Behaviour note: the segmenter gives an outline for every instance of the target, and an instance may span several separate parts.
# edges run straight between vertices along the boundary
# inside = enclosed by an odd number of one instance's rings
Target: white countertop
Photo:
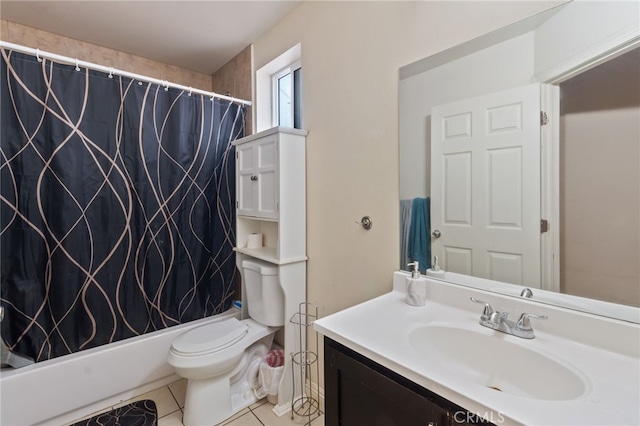
[[[404,282],[405,274],[397,272],[394,276],[394,291],[329,316],[316,320],[314,326],[316,331],[352,349],[460,406],[497,424],[558,425],[640,425],[640,325],[554,307],[532,303],[523,299],[493,294],[429,279],[428,300],[424,307],[413,307],[405,303]],[[449,374],[424,355],[417,352],[409,338],[411,332],[428,324],[452,325],[499,337],[550,358],[577,374],[585,382],[585,391],[578,397],[567,400],[543,400],[493,390],[464,379],[463,375]],[[483,306],[469,302],[470,296],[489,301],[495,309],[510,312],[511,317],[523,312],[549,315],[548,321],[532,322],[536,335],[535,339],[527,340],[488,329],[477,324]],[[488,348],[469,347],[469,351],[492,350]],[[524,364],[522,368],[537,368]],[[559,384],[548,383],[551,388]]]

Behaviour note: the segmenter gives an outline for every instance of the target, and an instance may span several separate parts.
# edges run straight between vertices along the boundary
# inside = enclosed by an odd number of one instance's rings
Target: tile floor
[[[182,426],[182,411],[184,404],[186,385],[186,380],[182,379],[163,387],[123,402],[113,407],[109,407],[101,411],[108,411],[119,406],[126,405],[136,400],[149,399],[155,401],[158,414],[158,426]],[[291,419],[291,412],[279,418],[272,410],[273,406],[265,399],[259,401],[219,424],[227,426],[289,426],[307,424],[307,418]],[[322,415],[311,422],[311,426],[324,426],[324,416]]]

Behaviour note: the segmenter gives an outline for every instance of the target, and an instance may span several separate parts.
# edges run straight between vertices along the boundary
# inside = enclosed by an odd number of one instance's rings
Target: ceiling
[[[11,0],[0,0],[0,18],[57,34],[203,73],[212,74],[291,12],[301,1],[278,0],[246,1],[242,0],[226,1],[209,0],[191,1],[187,0],[155,1],[140,0],[130,1],[69,1],[47,0],[43,1]]]

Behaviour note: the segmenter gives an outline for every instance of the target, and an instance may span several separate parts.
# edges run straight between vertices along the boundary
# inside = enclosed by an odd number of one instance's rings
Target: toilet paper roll
[[[261,233],[253,233],[248,236],[247,243],[247,248],[252,249],[254,249],[259,248],[263,246],[263,234]]]

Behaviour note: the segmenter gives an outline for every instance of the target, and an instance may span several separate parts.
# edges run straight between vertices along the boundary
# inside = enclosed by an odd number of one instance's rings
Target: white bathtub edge
[[[207,318],[92,349],[42,362],[16,370],[3,370],[0,376],[0,425],[7,426],[30,425],[59,425],[70,422],[179,379],[166,361],[171,343],[178,335],[191,328],[234,316],[239,317],[240,310],[234,308],[214,317]]]
[[[163,378],[146,384],[136,388],[123,392],[119,394],[88,405],[47,420],[34,426],[52,426],[69,425],[81,419],[84,419],[100,412],[108,411],[109,407],[113,407],[118,405],[123,402],[172,383],[182,378],[175,373]]]

